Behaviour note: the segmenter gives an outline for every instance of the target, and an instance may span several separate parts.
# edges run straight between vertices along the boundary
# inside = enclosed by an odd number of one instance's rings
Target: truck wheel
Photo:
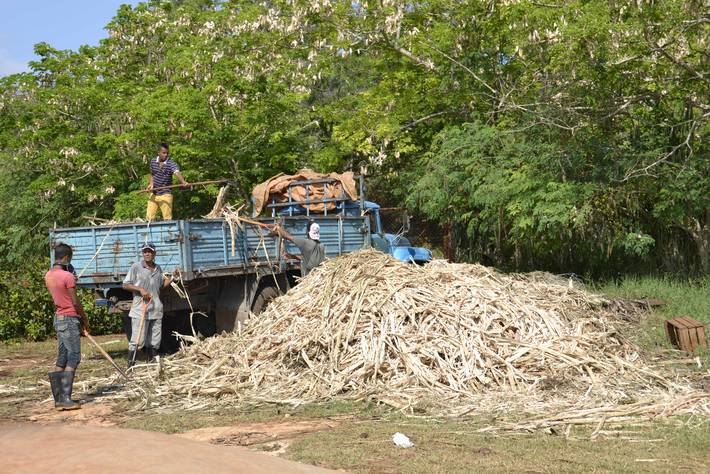
[[[272,286],[263,287],[255,299],[252,308],[252,313],[257,315],[263,312],[271,301],[281,295],[278,290],[278,289]]]

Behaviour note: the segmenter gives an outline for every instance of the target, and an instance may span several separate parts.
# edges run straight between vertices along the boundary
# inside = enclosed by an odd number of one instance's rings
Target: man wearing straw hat
[[[164,277],[161,266],[155,263],[156,249],[154,244],[147,242],[141,247],[142,261],[132,264],[123,282],[123,288],[134,293],[133,302],[129,314],[131,321],[131,336],[129,346],[129,353],[128,368],[134,367],[137,350],[141,347],[145,347],[148,358],[152,360],[156,357],[160,344],[162,329],[163,306],[160,297],[160,290],[170,285],[174,276]]]

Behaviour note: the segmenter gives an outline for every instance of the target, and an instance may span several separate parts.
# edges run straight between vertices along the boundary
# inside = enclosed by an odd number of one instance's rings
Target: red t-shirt
[[[71,296],[68,289],[76,287],[75,279],[73,274],[60,268],[55,267],[49,270],[44,277],[46,286],[50,293],[54,302],[56,309],[56,315],[67,316],[74,316],[78,317],[78,313],[73,304]]]

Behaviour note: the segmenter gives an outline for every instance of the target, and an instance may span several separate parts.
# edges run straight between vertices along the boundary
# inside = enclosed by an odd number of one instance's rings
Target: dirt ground
[[[261,450],[279,454],[283,454],[292,442],[303,435],[335,428],[339,423],[334,420],[295,420],[291,422],[247,422],[225,427],[213,427],[196,429],[175,435],[183,438],[228,446],[258,446]]]
[[[72,411],[55,411],[46,375],[53,362],[53,348],[51,342],[36,345],[27,353],[26,348],[15,350],[6,348],[8,357],[0,357],[1,400],[4,405],[17,405],[11,416],[0,416],[0,457],[3,461],[2,472],[68,472],[78,468],[104,472],[164,472],[297,473],[314,473],[336,472],[278,457],[297,436],[336,426],[332,422],[315,421],[253,422],[191,430],[174,435],[155,432],[120,428],[127,417],[114,403],[86,394],[81,385],[87,374],[108,370],[104,360],[96,357],[87,345],[75,387],[75,398],[82,402],[82,409]],[[97,337],[107,350],[123,341],[110,336]]]
[[[20,357],[15,359],[4,358],[0,359],[0,377],[11,375],[16,370],[31,367],[41,363],[46,365],[50,360],[46,358],[38,358]]]
[[[250,422],[241,422],[226,426],[217,426],[194,429],[172,435],[184,439],[215,445],[249,447],[275,455],[283,454],[291,443],[304,435],[335,428],[340,424],[335,418],[326,420],[297,420]],[[42,425],[53,426],[57,424],[86,427],[117,427],[124,417],[117,413],[111,405],[89,401],[82,404],[82,409],[71,411],[53,411],[53,401],[48,398],[32,406],[28,421]]]
[[[0,344],[0,472],[65,472],[79,468],[97,472],[280,472],[332,472],[321,468],[339,469],[357,474],[422,474],[460,472],[537,472],[541,473],[618,472],[709,472],[710,433],[706,419],[678,419],[603,429],[594,441],[590,439],[594,427],[575,427],[567,436],[539,433],[492,436],[478,430],[496,421],[489,417],[450,420],[405,416],[369,402],[337,401],[293,407],[266,404],[260,407],[222,406],[195,411],[167,411],[155,408],[137,409],[137,400],[106,397],[105,386],[97,386],[95,380],[109,381],[114,369],[90,346],[82,344],[83,357],[73,397],[84,401],[81,411],[55,412],[47,376],[56,349],[54,340],[38,343]],[[115,335],[96,338],[121,367],[126,365],[126,339]],[[411,449],[397,448],[391,439],[394,432],[406,433],[416,445]]]
[[[228,473],[273,474],[281,473],[314,474],[333,472],[329,470],[290,461],[236,446],[219,446],[160,433],[111,428],[62,424],[43,425],[39,424],[15,424],[0,426],[0,454],[5,472],[22,473],[53,472],[75,472],[80,469],[85,472],[122,473],[130,472],[163,473]]]
[[[52,399],[48,397],[30,407],[27,419],[30,423],[0,423],[0,457],[11,472],[59,472],[79,468],[95,469],[99,472],[123,472],[127,469],[137,472],[173,472],[289,473],[323,473],[331,471],[279,458],[293,441],[302,435],[336,427],[337,421],[307,420],[252,422],[239,423],[228,426],[201,428],[171,435],[153,432],[116,428],[123,418],[111,405],[83,399],[82,409],[71,411],[54,411]],[[37,456],[37,446],[42,446],[41,455]]]

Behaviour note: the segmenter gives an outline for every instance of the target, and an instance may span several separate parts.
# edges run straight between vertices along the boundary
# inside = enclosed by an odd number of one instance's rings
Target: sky
[[[76,50],[82,45],[97,45],[100,39],[107,37],[107,33],[104,28],[114,16],[121,4],[137,5],[139,0],[0,0],[0,76],[29,70],[27,63],[36,58],[33,51],[35,43],[45,42],[58,49],[69,49]]]

